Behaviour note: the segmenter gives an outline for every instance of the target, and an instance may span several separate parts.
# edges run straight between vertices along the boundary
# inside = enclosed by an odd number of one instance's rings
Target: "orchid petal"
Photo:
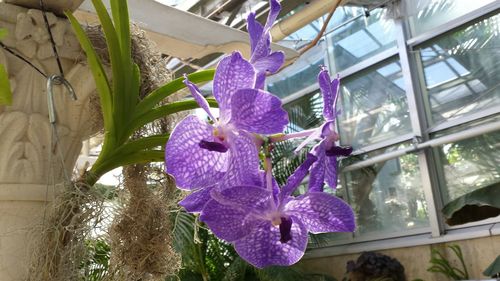
[[[237,186],[218,191],[216,189],[212,194],[212,198],[221,204],[225,205],[230,206],[236,209],[243,209],[249,212],[260,213],[264,213],[270,210],[271,205],[269,204],[273,197],[273,193],[270,191],[259,186]]]
[[[194,116],[188,116],[175,127],[166,146],[165,152],[166,172],[174,176],[177,186],[182,189],[191,190],[211,186],[221,180],[228,170],[229,164],[229,153],[222,153],[208,150],[200,147],[200,141],[213,138],[213,127],[207,123]]]
[[[268,32],[274,24],[278,16],[281,9],[281,7],[280,3],[276,0],[270,0],[269,6],[270,4],[270,9],[266,22],[266,24],[264,28],[264,32]]]
[[[231,109],[232,110],[231,123],[236,127],[253,133],[264,134],[270,134],[281,133],[288,124],[288,114],[282,107],[281,100],[275,96],[265,91],[254,89],[243,89],[236,92],[232,98]]]
[[[251,208],[235,208],[234,206],[222,204],[215,200],[210,200],[204,207],[199,219],[204,222],[218,238],[231,242],[235,241],[249,234],[248,230],[253,225],[254,221],[248,220],[248,215],[251,211]]]
[[[280,69],[283,64],[285,60],[285,56],[283,52],[279,51],[276,51],[267,56],[260,58],[254,62],[254,66],[260,74],[261,73],[268,73],[272,74],[276,72]]]
[[[330,188],[335,189],[336,189],[338,180],[338,173],[337,175],[338,168],[338,164],[337,157],[335,156],[327,156],[325,160],[325,181]]]
[[[285,211],[290,214],[299,218],[307,228],[309,232],[315,233],[332,232],[350,232],[354,231],[355,227],[354,213],[350,206],[340,199],[332,195],[322,192],[310,192],[294,200],[289,201],[285,207]]]
[[[252,88],[255,84],[256,75],[254,67],[247,61],[243,58],[239,52],[235,52],[231,55],[226,57],[220,61],[217,67],[213,82],[213,94],[219,105],[221,121],[224,122],[228,121],[231,115],[231,100],[233,95],[237,90],[247,88]]]
[[[265,72],[258,72],[256,76],[256,80],[254,88],[257,89],[263,89],[265,88],[266,74]]]
[[[259,162],[258,151],[252,136],[241,130],[238,135],[234,135],[228,140],[230,144],[230,151],[231,157],[228,171],[223,179],[220,183],[221,189],[223,189],[239,185],[259,185],[261,182],[259,172]]]
[[[283,202],[283,200],[292,194],[301,183],[307,174],[311,166],[317,159],[317,157],[309,153],[308,153],[306,158],[304,162],[300,165],[288,179],[287,183],[282,189],[280,195],[280,201]]]
[[[285,243],[280,242],[281,238],[280,228],[274,225],[269,221],[259,221],[254,227],[252,232],[241,239],[235,241],[235,249],[242,258],[256,267],[261,268],[272,265],[287,266],[294,264],[302,257],[306,248],[308,237],[306,228],[298,219],[292,216],[291,218],[293,222],[290,231],[291,239]]]
[[[270,5],[269,14],[267,15],[267,19],[266,24],[263,29],[260,36],[257,38],[258,33],[250,34],[250,37],[255,39],[259,38],[255,44],[255,46],[252,50],[252,56],[250,59],[251,62],[254,63],[261,58],[266,57],[271,53],[271,35],[268,33],[276,20],[281,9],[280,3],[276,0],[271,0],[269,4]]]
[[[210,106],[205,98],[201,93],[197,86],[188,80],[188,78],[186,74],[184,74],[184,76],[185,80],[183,81],[190,91],[193,97],[199,106],[207,113],[210,118],[214,121],[216,120],[212,114],[210,110]]]
[[[194,192],[188,195],[182,200],[179,203],[179,205],[185,208],[187,212],[194,213],[198,213],[202,211],[204,206],[212,199],[210,195],[211,190],[215,187],[213,186],[210,187],[201,189]]]
[[[339,79],[337,78],[330,82],[330,77],[328,72],[326,69],[322,69],[318,76],[318,81],[323,98],[323,115],[326,121],[335,119],[335,105],[337,97],[339,85]]]
[[[248,16],[247,19],[247,29],[250,37],[251,51],[253,53],[255,49],[257,44],[263,33],[263,26],[257,21],[255,17],[255,13],[251,12]]]
[[[256,45],[254,50],[253,50],[251,58],[250,57],[250,62],[254,63],[258,60],[267,56],[271,53],[271,46],[270,48],[271,43],[271,39],[269,34],[267,33],[263,33]]]
[[[325,140],[323,140],[315,146],[311,151],[313,155],[317,156],[318,160],[312,166],[310,172],[308,187],[309,192],[319,192],[323,191],[324,184],[325,178]]]

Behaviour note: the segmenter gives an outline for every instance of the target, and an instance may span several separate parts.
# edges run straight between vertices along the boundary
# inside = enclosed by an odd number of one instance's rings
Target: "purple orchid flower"
[[[253,182],[252,177],[258,176],[258,169],[259,165],[258,152],[252,133],[263,134],[272,134],[282,132],[288,123],[288,116],[281,106],[281,101],[270,93],[254,88],[256,73],[251,63],[242,58],[241,53],[235,52],[233,54],[221,60],[217,67],[213,82],[213,94],[219,105],[220,113],[219,119],[214,118],[205,99],[197,87],[186,78],[185,82],[197,103],[209,114],[210,122],[200,120],[195,116],[189,116],[182,120],[174,129],[166,146],[165,154],[166,171],[175,177],[177,186],[182,189],[193,190],[212,186],[224,179],[227,184],[245,184],[249,182]]]
[[[297,151],[303,148],[306,144],[315,139],[320,139],[320,141],[310,152],[318,158],[311,168],[309,182],[309,191],[316,192],[323,191],[325,182],[330,187],[335,189],[337,185],[338,156],[349,156],[353,151],[352,147],[346,147],[338,146],[334,143],[339,139],[338,135],[335,131],[335,120],[337,113],[336,106],[338,95],[340,79],[337,77],[331,81],[328,71],[323,67],[318,76],[318,81],[323,98],[323,115],[325,122],[308,137],[296,150]]]
[[[250,35],[251,51],[251,56],[250,61],[257,70],[257,74],[255,88],[262,89],[264,86],[266,74],[272,74],[278,71],[283,64],[285,59],[284,53],[280,51],[272,52],[271,47],[271,39],[270,30],[276,20],[281,8],[280,3],[276,0],[270,0],[269,5],[270,5],[270,9],[266,23],[264,27],[257,21],[256,22],[255,13],[250,13],[247,19],[247,29]]]
[[[296,197],[290,196],[306,175],[310,166],[317,160],[316,156],[309,154],[307,159],[294,173],[283,188],[279,190],[269,171],[265,173],[267,178],[258,186],[237,186],[220,191],[211,192],[212,199],[204,207],[200,217],[208,226],[216,236],[234,244],[237,253],[244,259],[258,268],[274,265],[288,266],[297,262],[303,255],[307,245],[308,233],[339,232],[351,232],[355,230],[354,215],[352,210],[346,203],[334,196],[323,192],[312,192]]]

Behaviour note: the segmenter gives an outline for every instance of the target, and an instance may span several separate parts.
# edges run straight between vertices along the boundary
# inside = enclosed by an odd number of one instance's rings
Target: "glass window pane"
[[[386,18],[384,9],[375,9],[368,17],[362,16],[347,24],[339,28],[327,35],[328,47],[329,61],[332,72],[338,72],[347,68],[380,52],[396,45],[395,38],[395,26],[393,20]],[[354,7],[341,7],[335,13],[336,18],[343,17],[347,20],[354,14],[364,14],[363,9]]]
[[[500,14],[492,17],[485,19],[425,44],[419,46],[418,52],[423,69],[425,87],[424,91],[426,95],[432,122],[434,124],[453,119],[470,113],[474,113],[491,107],[500,105],[500,89],[498,81],[500,69],[500,21]]]
[[[442,169],[444,185],[442,189],[444,203],[447,203],[460,196],[484,186],[500,181],[500,132],[497,132],[450,144],[443,145],[441,148],[437,149]]]
[[[427,207],[422,187],[418,159],[418,155],[410,154],[402,157],[377,164],[366,168],[344,173],[346,184],[350,196],[351,206],[355,209],[357,220],[357,233],[362,236],[368,233],[372,235],[376,233],[387,234],[429,226]]]
[[[406,96],[403,83],[400,63],[398,59],[391,59],[346,79],[341,80],[341,94],[339,100],[341,113],[338,118],[339,120],[339,128],[342,144],[350,144],[356,149],[366,145],[390,139],[411,132],[411,127]]]
[[[281,98],[288,96],[309,86],[316,83],[318,74],[320,70],[320,66],[324,65],[324,42],[305,53],[291,65],[285,68],[278,73],[267,78],[267,90]]]
[[[409,2],[408,6],[409,12],[418,11],[416,15],[410,16],[410,25],[412,30],[412,34],[415,36],[437,27],[449,21],[466,14],[487,4],[494,2],[496,0],[478,0],[470,1],[464,0],[460,1],[454,0],[430,0],[424,1],[420,0],[418,1],[414,0]],[[429,2],[426,6],[422,7],[422,3],[426,3]]]
[[[298,50],[308,44],[314,40],[319,33],[323,24],[322,18],[320,18],[315,20],[278,42],[278,44],[291,48]]]
[[[287,130],[289,132],[298,132],[307,129],[313,128],[321,125],[325,121],[322,114],[323,106],[323,102],[322,97],[319,90],[298,99],[294,101],[284,105],[285,110],[289,113],[289,124]]]

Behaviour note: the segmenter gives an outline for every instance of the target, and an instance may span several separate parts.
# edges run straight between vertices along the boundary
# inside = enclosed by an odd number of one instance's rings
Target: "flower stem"
[[[314,129],[310,129],[294,133],[286,134],[279,134],[273,135],[269,137],[269,142],[274,143],[296,138],[301,138],[310,136],[313,132],[317,130],[317,128],[312,128]]]

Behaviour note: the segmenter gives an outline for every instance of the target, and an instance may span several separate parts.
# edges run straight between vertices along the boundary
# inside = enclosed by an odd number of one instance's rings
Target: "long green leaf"
[[[119,167],[129,165],[135,164],[156,162],[160,162],[164,161],[164,150],[148,150],[144,151],[138,151],[128,154],[124,155],[120,155],[111,159],[107,159],[99,163],[98,165],[94,164],[89,172],[90,175],[86,183],[90,186],[94,185],[97,180],[105,173]]]
[[[131,78],[130,93],[135,93],[134,96],[135,96],[134,101],[139,99],[140,86],[141,79],[140,75],[140,70],[138,65],[134,63],[133,66],[133,74]],[[116,125],[120,127],[118,130],[119,134],[117,137],[119,143],[123,143],[127,141],[134,132],[136,130],[129,130],[130,127],[128,123],[131,121],[124,120],[124,121]],[[128,107],[129,106],[131,107],[127,109],[127,112],[135,112],[135,102],[129,101]],[[129,114],[132,115],[134,114]]]
[[[163,147],[169,139],[169,135],[152,135],[154,136],[144,137],[130,142],[125,144],[115,151],[114,155],[123,155],[146,150],[153,149],[159,146]]]
[[[92,0],[92,2],[99,18],[106,40],[112,69],[113,89],[113,112],[115,125],[119,125],[118,122],[123,123],[123,121],[127,119],[129,112],[125,112],[125,108],[124,105],[127,99],[123,98],[126,78],[122,62],[122,55],[117,33],[113,23],[104,5],[101,0]],[[120,126],[115,126],[115,131],[118,127]]]
[[[129,127],[130,133],[131,133],[145,125],[154,121],[155,120],[165,116],[183,111],[190,110],[194,109],[199,107],[195,100],[185,100],[183,101],[173,102],[166,105],[155,108],[151,110],[139,117],[133,120],[132,121]],[[211,107],[218,107],[217,102],[212,98],[206,99]]]
[[[165,98],[181,89],[186,87],[183,82],[184,78],[179,78],[170,82],[154,91],[138,104],[136,108],[136,118],[143,114],[152,109],[161,101]],[[212,80],[216,70],[210,69],[196,72],[188,75],[189,80],[194,83],[207,82]]]
[[[0,105],[12,105],[12,93],[10,84],[7,71],[6,70],[4,66],[0,64]]]
[[[121,64],[124,81],[124,92],[121,98],[125,99],[124,103],[125,107],[123,110],[125,113],[132,112],[137,102],[139,93],[138,88],[132,86],[134,77],[136,73],[134,71],[134,64],[132,61],[131,47],[130,24],[127,1],[125,0],[112,0],[110,1],[114,24],[118,37],[117,35],[121,51]]]
[[[101,108],[103,115],[105,131],[109,132],[112,130],[113,122],[113,102],[109,81],[105,72],[103,66],[92,45],[88,37],[74,16],[70,13],[66,13],[66,14],[80,43],[86,54],[88,63],[94,78],[100,99]]]

